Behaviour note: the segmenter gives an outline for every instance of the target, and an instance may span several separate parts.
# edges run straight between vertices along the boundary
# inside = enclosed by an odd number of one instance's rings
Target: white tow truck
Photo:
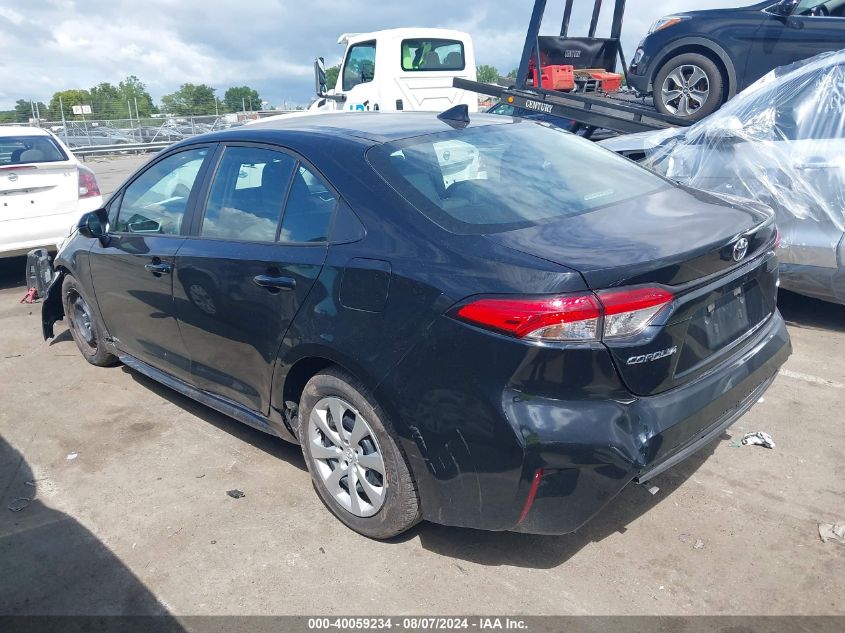
[[[478,98],[476,93],[453,87],[454,77],[476,81],[476,64],[472,40],[469,34],[453,30],[434,28],[400,28],[365,33],[344,33],[337,41],[346,48],[336,84],[332,89],[326,85],[325,60],[321,57],[315,60],[315,78],[317,99],[308,109],[313,112],[347,111],[443,111],[461,104],[466,104],[471,112],[478,111]]]

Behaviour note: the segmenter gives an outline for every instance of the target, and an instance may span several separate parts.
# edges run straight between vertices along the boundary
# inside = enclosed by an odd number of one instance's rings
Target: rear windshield
[[[402,41],[402,68],[406,71],[452,71],[463,70],[465,66],[464,49],[462,42],[456,40],[434,39],[410,39]]]
[[[651,193],[671,185],[661,177],[586,140],[546,124],[527,121],[518,121],[511,124],[486,126],[417,137],[375,147],[368,152],[368,159],[379,174],[396,190],[433,221],[451,232],[463,234],[508,231],[575,215]]]
[[[45,136],[5,136],[0,138],[0,166],[24,164],[29,163],[57,162],[68,159],[52,138]]]

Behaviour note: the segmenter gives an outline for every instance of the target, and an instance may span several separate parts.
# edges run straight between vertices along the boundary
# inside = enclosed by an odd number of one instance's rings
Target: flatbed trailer
[[[589,137],[595,129],[604,129],[623,134],[690,125],[690,120],[662,114],[634,94],[626,91],[606,94],[590,94],[549,90],[527,83],[533,59],[539,68],[542,56],[539,32],[546,9],[547,0],[535,0],[516,78],[512,86],[495,85],[455,78],[452,85],[456,88],[494,97],[520,108],[574,121],[577,132]],[[588,38],[569,38],[568,31],[574,0],[565,0],[564,14],[559,38],[544,37],[560,45],[572,42],[604,50],[606,70],[614,72],[617,56],[625,73],[625,61],[620,39],[626,0],[615,0],[611,37],[606,39],[595,38],[595,34],[603,0],[595,0]]]

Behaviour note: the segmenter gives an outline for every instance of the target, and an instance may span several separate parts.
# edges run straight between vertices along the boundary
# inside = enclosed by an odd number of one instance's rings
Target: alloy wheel
[[[377,513],[384,505],[387,489],[387,483],[384,458],[373,431],[366,419],[350,404],[337,396],[328,396],[317,402],[309,416],[307,440],[316,472],[332,497],[346,510],[357,517],[370,517]]]
[[[706,71],[693,64],[684,64],[671,71],[664,81],[661,90],[661,97],[666,108],[671,114],[683,117],[692,115],[704,106],[710,95],[710,83]]]

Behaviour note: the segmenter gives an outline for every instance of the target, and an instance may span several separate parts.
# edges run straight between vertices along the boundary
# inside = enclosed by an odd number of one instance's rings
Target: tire
[[[720,70],[710,58],[697,53],[686,53],[670,59],[658,71],[653,84],[653,96],[656,109],[661,113],[697,121],[717,110],[723,102],[725,81]]]
[[[391,425],[367,388],[357,380],[340,370],[330,369],[313,376],[304,388],[299,407],[299,433],[304,458],[315,488],[322,502],[337,518],[354,531],[373,539],[387,539],[408,530],[420,520],[420,507],[417,489],[404,455],[397,443]],[[332,411],[342,411],[340,429],[334,422]],[[356,479],[354,499],[350,491],[350,478]]]
[[[62,297],[65,314],[68,320],[69,329],[76,344],[83,357],[91,364],[102,367],[115,365],[119,362],[116,356],[107,351],[104,342],[104,329],[99,322],[95,313],[85,297],[77,280],[72,275],[66,275],[62,284]]]

